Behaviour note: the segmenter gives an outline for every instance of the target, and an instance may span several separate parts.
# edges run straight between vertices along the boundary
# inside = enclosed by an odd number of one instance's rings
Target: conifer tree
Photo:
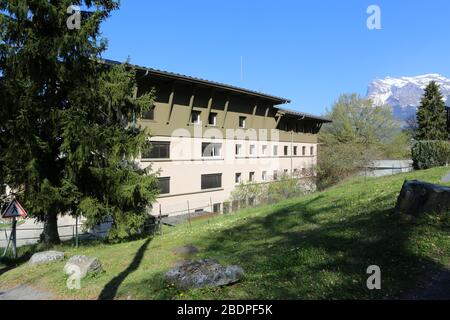
[[[417,120],[418,126],[416,136],[416,140],[448,140],[447,123],[445,109],[445,105],[442,94],[441,94],[439,85],[433,80],[426,88],[417,113]]]
[[[120,239],[138,234],[147,216],[147,209],[158,193],[155,175],[140,169],[134,161],[148,138],[148,133],[136,126],[134,121],[152,105],[153,93],[145,94],[139,97],[135,95],[135,73],[127,64],[111,66],[101,62],[101,55],[106,47],[106,41],[99,36],[99,25],[119,6],[116,0],[0,0],[0,165],[3,172],[1,180],[13,188],[29,213],[45,224],[41,239],[48,245],[60,242],[57,225],[57,216],[61,214],[82,215],[87,218],[87,225],[91,226],[109,219],[114,222],[109,237]],[[81,6],[90,12],[81,16],[79,28],[70,28],[68,21],[74,13],[67,9],[72,5]]]

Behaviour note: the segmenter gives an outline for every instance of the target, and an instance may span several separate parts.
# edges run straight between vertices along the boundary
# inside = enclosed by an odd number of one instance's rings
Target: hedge
[[[450,163],[450,143],[446,141],[419,141],[415,143],[412,149],[413,165],[415,170],[420,170],[443,166],[448,166]]]

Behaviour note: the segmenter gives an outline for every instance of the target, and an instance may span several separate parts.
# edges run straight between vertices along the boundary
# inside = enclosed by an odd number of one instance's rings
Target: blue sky
[[[450,1],[446,0],[323,0],[319,1],[289,0],[151,0],[122,0],[121,8],[102,26],[103,36],[109,39],[109,47],[104,57],[121,61],[130,56],[132,63],[235,85],[291,99],[290,108],[320,115],[343,93],[355,92],[365,95],[369,83],[374,79],[389,76],[412,76],[428,73],[439,73],[450,78]],[[377,4],[381,9],[382,30],[369,30],[366,25],[368,5]],[[243,78],[241,78],[241,56],[243,61]]]

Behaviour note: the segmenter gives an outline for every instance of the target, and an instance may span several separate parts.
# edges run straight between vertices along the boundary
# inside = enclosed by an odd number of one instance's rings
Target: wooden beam
[[[253,109],[251,124],[250,128],[253,128],[254,126],[254,124],[255,120],[258,107],[258,103],[256,103]]]
[[[212,108],[214,93],[214,91],[212,91],[210,97],[209,101],[208,102],[207,110],[206,119],[204,123],[205,123],[205,126],[208,126],[209,124],[209,118]]]
[[[137,83],[134,87],[133,94],[133,98],[136,99],[137,99],[138,93],[138,87]]]
[[[194,88],[191,95],[189,106],[190,111],[189,112],[187,124],[190,125],[191,123],[192,114],[194,106],[196,92],[196,88]]]
[[[270,110],[270,107],[267,107],[265,113],[264,124],[264,128],[268,127],[267,126],[267,121]]]
[[[226,101],[224,111],[224,118],[222,124],[222,128],[225,128],[226,119],[227,119],[228,112],[230,101],[231,96],[229,95],[228,94]]]
[[[169,113],[167,121],[167,124],[170,124],[171,118],[173,112],[174,102],[175,89],[175,85],[173,85],[172,88],[169,98]]]
[[[282,117],[282,115],[278,115],[278,120],[277,118],[275,129],[277,129]]]

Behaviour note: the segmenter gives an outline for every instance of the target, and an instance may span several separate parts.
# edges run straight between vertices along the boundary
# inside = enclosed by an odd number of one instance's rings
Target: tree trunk
[[[57,218],[57,214],[55,213],[48,213],[45,215],[44,222],[44,229],[41,235],[41,241],[48,247],[52,245],[55,245],[60,244],[60,240],[58,231]]]

